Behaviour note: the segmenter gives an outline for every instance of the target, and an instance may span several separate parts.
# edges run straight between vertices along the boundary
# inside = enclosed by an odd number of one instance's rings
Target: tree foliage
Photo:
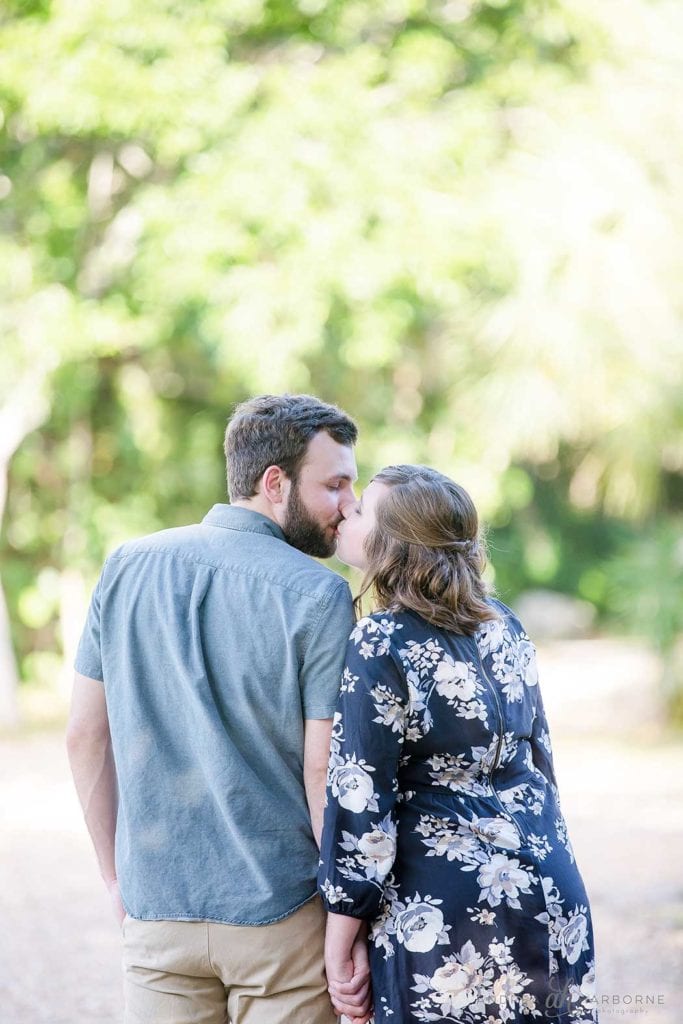
[[[28,388],[24,434],[11,461],[9,501],[2,541],[2,572],[25,676],[52,672],[51,650],[68,644],[75,604],[72,573],[90,582],[104,554],[126,536],[194,519],[224,494],[221,437],[232,403],[256,391],[307,390],[347,407],[362,426],[361,473],[395,460],[430,462],[457,476],[473,492],[492,527],[493,562],[503,598],[538,583],[578,593],[609,612],[612,556],[622,555],[656,516],[674,514],[681,504],[681,274],[683,212],[680,185],[683,74],[676,46],[683,20],[677,5],[629,0],[618,8],[570,0],[231,0],[83,3],[14,1],[0,15],[0,218],[4,341],[0,353],[0,403]]]

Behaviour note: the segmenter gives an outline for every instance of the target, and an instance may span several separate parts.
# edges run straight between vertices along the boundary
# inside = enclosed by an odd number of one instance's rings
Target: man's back
[[[340,577],[287,544],[279,527],[267,517],[243,508],[216,505],[200,525],[158,533],[123,546],[108,559],[97,588],[75,667],[84,675],[104,680],[119,787],[116,852],[119,883],[128,914],[135,918],[212,920],[240,924],[263,924],[286,915],[315,893],[317,857],[303,785],[303,720],[333,717],[345,640],[353,624],[349,588]]]

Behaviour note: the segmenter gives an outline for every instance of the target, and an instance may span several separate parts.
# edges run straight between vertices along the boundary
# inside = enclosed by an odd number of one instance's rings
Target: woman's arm
[[[556,777],[548,724],[539,685],[537,689],[537,700],[530,738],[532,759],[536,768],[545,778],[551,787],[559,804],[559,794]]]
[[[395,628],[392,617],[366,618],[358,623],[349,642],[339,699],[333,723],[318,883],[323,900],[331,913],[368,920],[376,917],[382,904],[385,880],[392,868],[396,853],[395,805],[399,794],[398,767],[403,747],[408,691],[398,652],[391,648],[390,639]]]
[[[377,916],[383,900],[385,880],[393,865],[396,852],[395,804],[399,793],[398,768],[404,740],[404,720],[408,698],[407,687],[399,656],[390,639],[398,627],[392,617],[378,615],[359,621],[348,644],[339,700],[333,724],[318,887],[329,912],[326,951],[328,982],[337,1010],[348,1013],[339,1002],[358,974],[358,956],[367,960],[366,923]]]

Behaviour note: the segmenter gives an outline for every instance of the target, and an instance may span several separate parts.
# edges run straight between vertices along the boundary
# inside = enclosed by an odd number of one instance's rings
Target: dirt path
[[[678,1024],[683,1003],[683,757],[683,745],[636,745],[590,737],[558,727],[554,732],[555,758],[563,804],[577,858],[591,899],[596,933],[598,977],[603,1022],[638,1019],[650,1024]],[[0,1022],[7,1024],[120,1024],[122,1011],[119,939],[71,785],[61,734],[45,733],[0,743]],[[546,699],[552,728],[554,700]]]

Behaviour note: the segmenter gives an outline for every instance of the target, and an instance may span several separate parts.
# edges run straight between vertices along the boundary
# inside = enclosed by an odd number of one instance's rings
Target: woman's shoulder
[[[400,616],[384,611],[379,611],[362,617],[357,620],[349,637],[346,656],[347,669],[355,673],[362,671],[371,676],[385,670],[388,662],[394,662],[398,668],[400,664],[400,651],[405,624],[399,621]]]
[[[442,639],[450,645],[459,635],[441,626],[435,625],[416,612],[408,609],[392,610],[382,609],[359,618],[355,624],[349,642],[357,647],[361,646],[366,657],[370,649],[386,655],[392,647],[397,650],[421,643]],[[475,632],[474,637],[481,637],[486,640],[490,634],[501,634],[500,639],[529,638],[515,611],[497,598],[488,595],[486,602],[499,618],[483,621]]]
[[[434,634],[435,628],[417,614],[407,610],[389,610],[383,609],[371,613],[357,620],[349,639],[349,649],[355,648],[363,658],[392,655],[396,661],[401,661],[406,648],[417,642],[422,642],[430,635]]]
[[[514,610],[497,598],[492,596],[488,596],[485,601],[497,612],[504,627],[511,628],[513,633],[528,640],[528,635],[522,623]],[[495,624],[492,619],[492,625],[488,627],[488,630],[496,630]],[[483,632],[488,631],[486,622],[482,624]]]
[[[432,645],[441,641],[445,642],[452,634],[440,626],[430,622],[418,613],[408,609],[379,610],[359,620],[350,639],[364,644],[371,643],[383,654],[393,653],[394,657],[402,662],[406,654],[412,650],[416,650],[425,645]]]
[[[350,641],[357,643],[362,640],[366,640],[372,637],[381,637],[390,638],[405,628],[405,624],[401,618],[402,614],[385,610],[379,610],[363,616],[357,620],[351,634]]]

